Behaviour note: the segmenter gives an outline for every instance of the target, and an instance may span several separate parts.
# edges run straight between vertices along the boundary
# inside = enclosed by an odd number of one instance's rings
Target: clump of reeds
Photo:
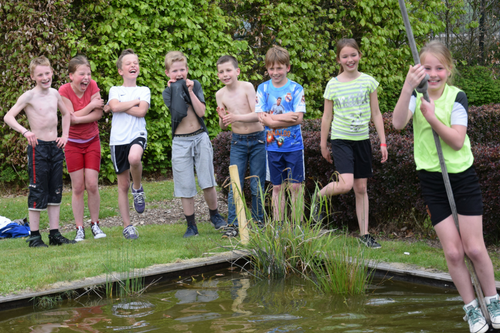
[[[247,248],[251,254],[250,258],[254,271],[254,275],[261,278],[283,278],[293,274],[297,274],[314,283],[321,292],[329,293],[355,295],[364,293],[370,279],[367,263],[363,255],[363,250],[357,243],[347,242],[347,235],[337,233],[333,230],[325,229],[323,224],[313,219],[313,208],[309,217],[304,216],[303,206],[302,202],[290,202],[282,207],[292,207],[291,212],[285,211],[283,221],[270,218],[266,218],[266,227],[261,229],[250,220],[250,240]],[[327,205],[326,200],[317,201],[316,195],[312,195],[311,209],[315,205]]]

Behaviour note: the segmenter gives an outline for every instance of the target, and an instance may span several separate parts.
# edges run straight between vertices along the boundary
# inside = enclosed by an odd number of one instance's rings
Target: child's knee
[[[459,249],[455,248],[456,249],[449,249],[445,251],[445,255],[447,262],[453,265],[459,264],[459,263],[464,261],[464,252]]]

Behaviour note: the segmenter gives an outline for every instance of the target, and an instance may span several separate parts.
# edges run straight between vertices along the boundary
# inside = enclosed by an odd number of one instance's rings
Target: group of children
[[[28,202],[31,236],[28,240],[30,247],[46,246],[39,232],[40,210],[48,210],[50,230],[49,245],[60,245],[85,239],[83,225],[83,192],[87,188],[92,233],[96,239],[106,236],[99,226],[99,196],[97,182],[100,165],[100,146],[97,122],[104,112],[113,112],[110,146],[112,161],[117,174],[119,194],[118,203],[124,226],[123,235],[128,239],[138,238],[137,230],[130,224],[128,190],[132,190],[136,212],[141,213],[145,210],[145,194],[141,183],[142,171],[141,159],[147,144],[145,117],[150,104],[150,88],[136,86],[140,68],[138,56],[128,48],[118,58],[117,67],[124,84],[110,89],[108,105],[103,104],[96,82],[91,80],[90,65],[84,57],[78,55],[69,62],[70,83],[63,85],[58,92],[51,88],[52,70],[46,57],[35,58],[30,65],[31,78],[36,82],[35,88],[23,94],[4,118],[5,122],[28,139],[30,190]],[[453,61],[449,50],[439,42],[430,42],[421,51],[421,65],[411,66],[393,114],[393,126],[402,130],[412,117],[415,136],[415,160],[424,198],[444,251],[450,274],[464,302],[465,317],[472,333],[487,332],[488,325],[479,307],[464,260],[466,253],[475,265],[493,328],[500,328],[500,306],[493,273],[493,267],[484,243],[482,231],[482,199],[467,133],[467,98],[464,92],[448,84],[454,71]],[[284,219],[284,189],[288,189],[293,200],[292,215],[300,221],[305,169],[301,125],[306,108],[304,90],[301,85],[287,78],[290,67],[289,54],[283,47],[274,46],[266,53],[265,64],[270,80],[259,85],[256,93],[252,84],[237,80],[240,73],[237,60],[231,56],[223,56],[217,62],[217,76],[224,85],[216,94],[220,128],[232,130],[230,165],[237,165],[242,187],[248,164],[250,169],[252,198],[251,217],[260,226],[264,221],[262,198],[267,166],[272,187],[273,220],[282,223]],[[361,242],[371,248],[381,248],[380,244],[368,233],[368,209],[367,178],[372,177],[372,156],[367,124],[372,120],[379,136],[383,164],[388,157],[382,117],[378,104],[377,92],[378,82],[372,77],[357,70],[362,53],[354,39],[342,39],[337,44],[337,61],[341,67],[340,73],[329,81],[324,94],[324,111],[321,128],[321,153],[327,161],[334,164],[340,176],[318,192],[314,201],[319,203],[323,197],[344,193],[354,189]],[[238,235],[238,222],[231,188],[228,201],[228,222],[219,214],[213,164],[213,150],[203,118],[206,110],[204,94],[200,82],[188,79],[187,58],[180,51],[171,51],[165,56],[165,73],[169,80],[162,97],[171,114],[172,124],[172,165],[175,197],[180,197],[187,222],[184,238],[198,235],[194,212],[194,197],[196,193],[195,170],[210,212],[210,219],[216,229],[224,229],[226,238]],[[76,240],[68,240],[58,232],[59,210],[62,188],[63,147],[73,190],[73,208],[77,230]],[[432,129],[439,134],[458,210],[461,235],[454,224],[432,135]],[[427,74],[430,103],[414,90]],[[24,128],[14,118],[24,109],[31,129]],[[313,206],[313,218],[320,222],[326,215],[320,204]],[[62,113],[62,137],[57,136],[57,108]],[[330,132],[331,150],[327,147]]]

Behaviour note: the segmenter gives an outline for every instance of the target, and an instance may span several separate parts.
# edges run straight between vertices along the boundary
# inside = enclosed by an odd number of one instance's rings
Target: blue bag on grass
[[[30,231],[29,224],[26,218],[22,219],[19,219],[12,221],[6,217],[0,216],[0,238],[13,238],[26,237],[30,235]]]

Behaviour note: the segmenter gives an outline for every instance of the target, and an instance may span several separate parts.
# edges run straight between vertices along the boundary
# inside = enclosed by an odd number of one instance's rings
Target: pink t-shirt
[[[78,97],[73,90],[70,83],[66,83],[59,88],[59,92],[61,96],[68,98],[71,102],[73,106],[74,111],[78,111],[86,107],[90,102],[92,96],[96,93],[100,91],[95,81],[91,79],[89,85],[82,98]],[[94,122],[74,125],[70,125],[69,138],[74,139],[87,140],[92,138],[99,134],[99,130],[98,128],[97,121]]]

